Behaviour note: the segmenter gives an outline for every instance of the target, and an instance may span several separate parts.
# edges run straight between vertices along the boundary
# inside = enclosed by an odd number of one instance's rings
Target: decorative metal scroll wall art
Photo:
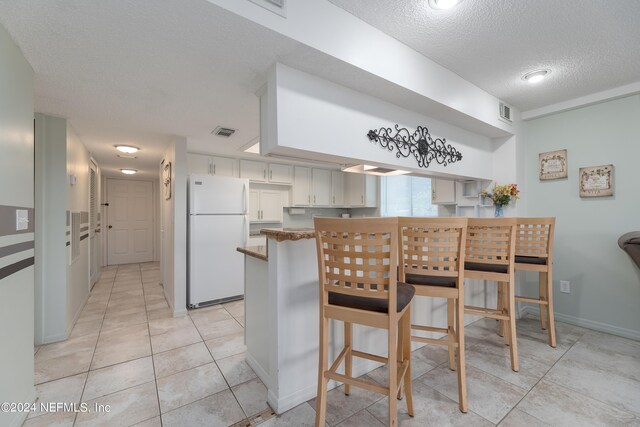
[[[380,144],[381,147],[391,151],[395,149],[397,158],[404,157],[406,158],[412,155],[416,158],[419,167],[427,168],[433,160],[444,166],[462,160],[462,154],[451,145],[447,143],[445,138],[432,138],[427,128],[423,126],[418,126],[415,132],[411,133],[407,128],[400,128],[396,123],[395,128],[395,132],[390,128],[381,128],[378,130],[370,130],[367,135],[370,141]]]

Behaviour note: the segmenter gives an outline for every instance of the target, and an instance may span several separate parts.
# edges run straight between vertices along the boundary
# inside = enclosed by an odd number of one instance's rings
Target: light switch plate
[[[560,283],[560,292],[565,293],[571,293],[570,285],[570,281],[561,280]]]
[[[16,231],[27,230],[29,221],[28,216],[28,211],[23,209],[17,209],[16,212]]]

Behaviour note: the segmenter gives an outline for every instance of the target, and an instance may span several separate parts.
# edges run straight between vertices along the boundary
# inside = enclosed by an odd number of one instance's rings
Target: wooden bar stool
[[[411,335],[411,341],[447,346],[449,351],[449,368],[455,370],[455,355],[457,349],[457,360],[459,407],[461,412],[467,413],[466,373],[464,343],[464,272],[465,244],[467,229],[467,218],[428,218],[398,217],[399,237],[400,281],[414,285],[417,295],[436,298],[446,298],[448,303],[448,328],[442,328],[412,324],[410,328],[421,331],[447,333],[447,340],[435,339]]]
[[[415,292],[413,286],[397,282],[398,227],[396,218],[372,218],[356,219],[314,218],[316,236],[320,290],[320,349],[316,414],[316,427],[325,427],[327,395],[327,381],[331,379],[345,384],[345,394],[349,394],[351,386],[356,386],[389,396],[389,426],[397,426],[397,399],[404,384],[408,414],[413,417],[411,382],[410,304]],[[352,323],[388,330],[388,358],[352,349]],[[388,387],[383,386],[352,377],[352,356],[388,364]],[[329,319],[344,321],[344,347],[329,368],[328,360]],[[344,359],[345,363],[344,375],[336,371]]]
[[[548,217],[544,218],[518,218],[515,259],[515,270],[539,272],[539,298],[531,298],[517,295],[514,300],[538,304],[540,308],[540,320],[542,329],[548,329],[549,335],[549,343],[550,347],[556,347],[556,338],[553,305],[552,277],[553,245],[555,222],[555,217]]]
[[[512,370],[517,372],[519,368],[518,356],[517,352],[515,298],[515,280],[514,276],[515,254],[516,218],[495,218],[489,219],[469,218],[467,232],[465,266],[464,274],[465,278],[488,280],[497,282],[499,294],[497,308],[495,309],[473,306],[465,306],[465,313],[505,321],[505,343],[510,346],[511,364]]]

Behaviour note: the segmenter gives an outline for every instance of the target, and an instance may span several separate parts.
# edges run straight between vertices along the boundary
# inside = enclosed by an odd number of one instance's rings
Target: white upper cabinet
[[[260,222],[281,223],[283,222],[284,192],[280,190],[262,190],[252,189],[249,193],[249,218],[251,222]]]
[[[311,169],[307,167],[294,166],[293,193],[293,200],[292,202],[293,206],[311,206]]]
[[[338,171],[331,171],[331,207],[341,207],[345,206],[345,173]]]
[[[292,168],[290,165],[276,164],[269,164],[268,179],[270,183],[281,184],[292,184],[293,178]]]
[[[331,171],[327,169],[318,169],[314,168],[312,171],[312,202],[313,206],[330,206],[331,200]]]
[[[190,153],[187,153],[187,159],[188,173],[190,174],[211,175],[211,161],[210,156],[203,155]]]
[[[432,181],[432,204],[456,204],[456,185],[455,181],[451,180],[447,180],[434,178]]]
[[[195,174],[212,175],[236,177],[238,176],[237,171],[236,160],[232,158],[221,157],[190,153],[187,153],[187,165],[189,174]]]
[[[377,192],[378,180],[376,176],[372,175],[352,173],[346,173],[346,184],[348,200],[348,205],[351,207],[377,207]]]
[[[267,182],[267,172],[266,163],[257,161],[247,160],[242,159],[240,162],[240,178],[245,178],[251,181],[256,182]]]
[[[236,169],[236,160],[231,158],[221,157],[213,156],[215,157],[211,157],[211,167],[212,175],[234,177],[238,176]]]

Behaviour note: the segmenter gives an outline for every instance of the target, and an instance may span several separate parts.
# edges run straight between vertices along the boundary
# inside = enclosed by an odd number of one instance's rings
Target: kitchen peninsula
[[[314,229],[289,229],[262,229],[261,233],[267,237],[267,247],[252,247],[238,248],[245,256],[245,323],[246,361],[261,379],[268,389],[268,404],[278,413],[282,413],[316,396],[317,388],[319,300],[318,272]],[[413,321],[438,325],[446,325],[446,301],[421,298],[413,302],[412,315]],[[354,325],[354,345],[359,350],[386,356],[387,339],[386,331]],[[329,354],[332,361],[338,354],[343,338],[343,326],[341,322],[331,322]],[[484,303],[485,299],[496,301],[496,294],[493,285],[469,287],[475,291],[479,287],[476,294],[467,295],[467,303]],[[355,376],[364,374],[378,367],[379,363],[355,357],[353,364],[353,372]],[[468,315],[466,324],[475,319]],[[330,381],[329,388],[333,388],[336,384]],[[413,349],[422,346],[414,343]],[[437,337],[434,333],[424,336]]]

